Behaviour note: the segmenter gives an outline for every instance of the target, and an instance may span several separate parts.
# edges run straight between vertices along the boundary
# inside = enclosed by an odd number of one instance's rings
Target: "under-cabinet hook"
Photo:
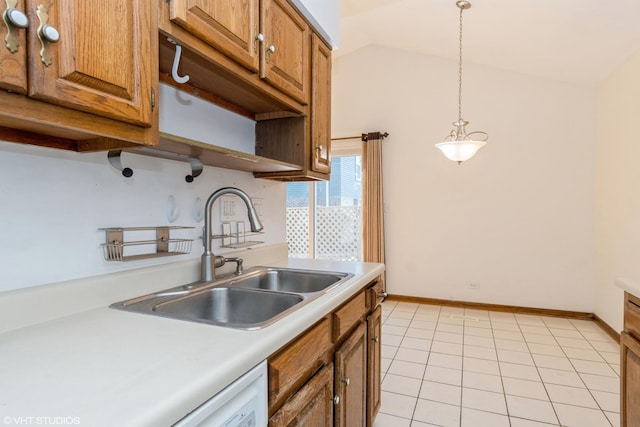
[[[108,152],[108,160],[112,167],[116,169],[121,171],[123,176],[127,178],[131,177],[133,174],[133,170],[129,168],[123,168],[121,160],[121,156],[122,150],[112,150]]]
[[[193,182],[194,178],[198,177],[202,172],[203,170],[203,164],[201,160],[199,158],[195,157],[189,157],[188,160],[190,164],[192,171],[191,175],[187,175],[185,178],[186,182],[190,182],[189,183]]]
[[[166,38],[170,43],[174,44],[176,48],[173,62],[172,71],[172,77],[178,84],[183,84],[189,81],[190,77],[189,75],[179,76],[178,73],[178,69],[180,61],[182,48],[176,41],[171,38]]]

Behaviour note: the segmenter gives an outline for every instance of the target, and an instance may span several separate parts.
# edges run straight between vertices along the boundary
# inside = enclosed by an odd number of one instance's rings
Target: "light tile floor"
[[[619,346],[594,323],[589,321],[388,301],[383,304],[382,365],[382,405],[373,427],[421,427],[425,426],[466,427],[546,427],[552,426],[599,427],[619,427]]]

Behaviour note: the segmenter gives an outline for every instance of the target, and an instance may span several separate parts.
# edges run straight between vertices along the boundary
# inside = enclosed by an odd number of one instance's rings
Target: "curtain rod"
[[[337,138],[331,138],[331,141],[358,139],[359,139],[363,141],[367,141],[369,138],[369,134],[364,133],[358,136],[343,137]],[[383,139],[389,136],[389,132],[385,132],[383,133],[377,132],[378,135],[379,133],[380,139]]]

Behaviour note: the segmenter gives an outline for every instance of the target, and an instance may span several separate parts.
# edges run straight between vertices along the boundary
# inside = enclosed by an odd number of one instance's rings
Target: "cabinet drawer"
[[[284,400],[313,374],[324,362],[327,352],[331,345],[331,322],[329,318],[325,318],[298,338],[268,361],[269,391],[269,406],[272,410],[276,404]]]
[[[624,329],[637,339],[640,339],[640,299],[630,294],[625,292],[624,326]]]
[[[365,291],[362,291],[341,308],[336,311],[333,316],[334,330],[334,342],[339,341],[342,336],[351,329],[353,325],[363,317],[367,311]]]
[[[377,305],[381,304],[385,297],[383,286],[383,281],[377,281],[369,286],[367,290],[367,306],[369,310],[373,310]]]

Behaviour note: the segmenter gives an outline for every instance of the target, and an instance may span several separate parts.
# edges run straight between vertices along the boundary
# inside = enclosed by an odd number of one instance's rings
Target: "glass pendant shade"
[[[488,135],[484,132],[480,131],[476,131],[469,133],[464,129],[469,122],[461,118],[458,121],[453,123],[455,127],[443,142],[434,145],[441,150],[446,157],[450,160],[455,161],[459,164],[473,157],[479,149],[485,145]]]
[[[460,163],[473,157],[479,149],[483,147],[486,143],[486,141],[482,141],[467,139],[468,140],[454,141],[445,141],[435,144],[436,147],[441,150],[444,155],[450,160],[455,161]]]

